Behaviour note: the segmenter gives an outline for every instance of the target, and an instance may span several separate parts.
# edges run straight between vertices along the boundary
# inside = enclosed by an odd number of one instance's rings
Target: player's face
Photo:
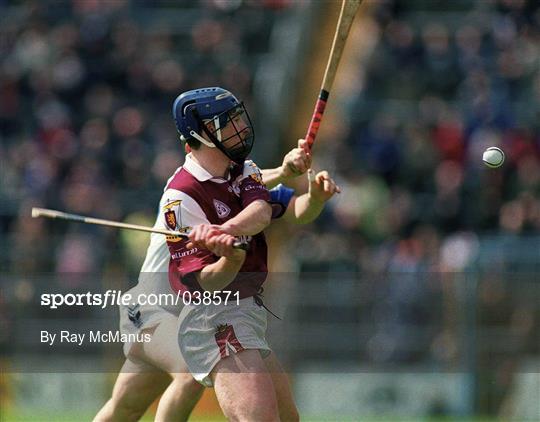
[[[253,134],[248,123],[245,119],[245,115],[241,112],[236,112],[238,113],[232,115],[230,120],[226,126],[223,131],[222,137],[223,141],[225,147],[229,147],[234,145],[238,141],[238,137],[242,141],[244,141]]]
[[[227,123],[220,131],[222,144],[227,149],[234,149],[240,147],[245,142],[249,142],[251,137],[253,136],[252,130],[246,115],[245,115],[243,107],[238,107],[230,112],[228,116]],[[218,138],[216,129],[213,121],[209,121],[206,128]]]

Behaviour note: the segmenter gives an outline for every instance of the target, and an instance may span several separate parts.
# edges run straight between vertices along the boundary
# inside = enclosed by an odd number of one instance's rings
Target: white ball
[[[483,161],[485,165],[491,168],[497,168],[501,166],[504,162],[505,158],[505,154],[500,148],[496,147],[489,147],[484,151],[483,156]]]

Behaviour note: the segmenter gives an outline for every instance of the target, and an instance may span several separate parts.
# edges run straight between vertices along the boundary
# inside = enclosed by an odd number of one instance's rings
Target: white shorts
[[[269,353],[270,349],[265,337],[267,325],[267,311],[255,303],[253,296],[236,302],[230,302],[226,305],[186,305],[180,313],[178,339],[181,352],[193,377],[205,386],[212,387],[212,382],[209,376],[215,365],[223,358],[229,356],[231,352],[235,353],[247,349],[258,349]]]
[[[138,335],[140,336],[142,330],[153,328],[160,324],[163,319],[173,316],[178,317],[159,306],[143,305],[136,304],[127,306],[123,305],[119,305],[120,317],[120,322],[119,327],[122,338],[125,334],[130,339],[135,339]],[[123,346],[123,351],[125,356],[128,357],[131,348],[136,341],[126,341]]]
[[[131,303],[128,305],[119,305],[120,319],[120,324],[119,328],[122,335],[128,335],[128,338],[134,338],[144,330],[156,327],[165,318],[170,318],[172,314],[176,320],[181,310],[181,306],[171,305],[148,304],[145,299],[140,305],[137,301],[140,295],[145,295],[166,293],[170,293],[168,286],[162,287],[168,281],[162,273],[145,273],[141,282],[123,294],[131,296]],[[135,341],[128,341],[124,343],[123,349],[125,356],[128,357],[129,352]]]

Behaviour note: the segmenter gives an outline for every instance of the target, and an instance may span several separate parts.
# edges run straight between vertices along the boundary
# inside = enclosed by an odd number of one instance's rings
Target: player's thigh
[[[145,411],[148,407],[167,387],[171,380],[169,375],[150,366],[144,363],[127,359],[122,368],[116,380],[113,390],[112,398],[116,406],[125,408],[131,411]]]
[[[171,374],[190,374],[182,357],[178,343],[178,318],[172,315],[166,315],[157,326],[149,330],[143,331],[151,333],[151,341],[142,345],[145,361]]]
[[[200,396],[204,387],[195,380],[189,371],[180,351],[177,341],[178,321],[176,317],[169,316],[161,320],[160,324],[151,330],[152,337],[150,342],[144,343],[143,348],[144,357],[145,361],[162,370],[170,374],[174,379],[174,384],[176,391],[181,391],[183,396]]]
[[[264,362],[272,379],[275,391],[281,420],[284,422],[297,421],[299,420],[299,416],[297,408],[295,404],[292,391],[287,373],[285,372],[275,354],[273,352],[264,358]]]
[[[266,421],[279,420],[276,397],[271,377],[258,350],[252,349],[234,353],[221,360],[214,368],[211,375],[218,400],[225,415],[229,420],[247,421],[251,420]]]

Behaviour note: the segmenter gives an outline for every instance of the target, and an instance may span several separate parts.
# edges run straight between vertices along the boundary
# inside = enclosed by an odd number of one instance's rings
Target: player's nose
[[[248,125],[247,124],[244,120],[245,119],[239,119],[235,122],[234,123],[238,132],[241,132],[245,130],[246,128],[249,129]]]
[[[243,129],[240,131],[242,140],[246,140],[247,139],[251,136],[252,136],[252,131],[250,127],[249,126],[245,126],[244,129]]]

